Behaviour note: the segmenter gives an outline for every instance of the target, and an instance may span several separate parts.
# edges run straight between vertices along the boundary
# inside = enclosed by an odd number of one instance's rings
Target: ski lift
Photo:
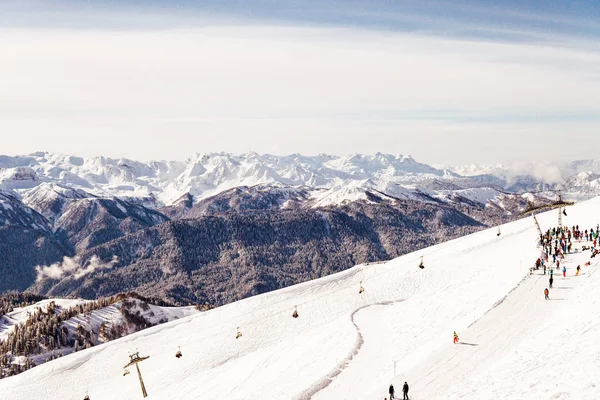
[[[423,256],[421,256],[421,260],[418,266],[420,269],[424,269]]]
[[[125,369],[124,373],[123,371],[123,376],[125,376],[131,373],[130,372],[128,369]]]
[[[360,283],[359,294],[363,293],[364,291],[364,289],[362,285],[362,280]]]
[[[563,215],[566,216],[567,216],[566,209],[563,209]]]
[[[292,315],[293,318],[298,318],[297,306],[295,306],[295,310]]]
[[[176,358],[180,358],[182,357],[182,353],[180,349],[180,346],[178,346],[178,350],[175,356]]]
[[[240,339],[238,338],[242,337],[242,333],[240,331],[238,326],[237,329],[236,339]]]
[[[86,395],[83,400],[90,400],[90,399],[88,395]]]

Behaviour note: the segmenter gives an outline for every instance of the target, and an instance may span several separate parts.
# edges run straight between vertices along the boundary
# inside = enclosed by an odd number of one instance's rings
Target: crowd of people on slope
[[[560,268],[561,262],[565,255],[573,252],[573,243],[592,242],[589,246],[584,244],[581,248],[581,251],[591,250],[591,258],[593,258],[599,253],[598,244],[600,229],[600,224],[597,224],[596,229],[592,228],[583,230],[577,225],[570,227],[558,227],[547,230],[540,238],[540,243],[542,247],[542,254],[536,261],[534,266],[530,270],[531,275],[536,270],[543,269],[544,276],[549,269],[549,288],[553,287],[554,277],[551,265],[554,264],[557,271],[561,271],[564,277],[566,277],[566,267],[563,265],[562,269]],[[549,289],[545,287],[544,292],[544,299],[549,300]],[[579,275],[581,271],[581,267],[578,264],[575,275]],[[589,261],[584,265],[588,266],[592,264]],[[550,254],[553,262],[549,264]],[[575,248],[574,252],[578,252],[580,250]]]

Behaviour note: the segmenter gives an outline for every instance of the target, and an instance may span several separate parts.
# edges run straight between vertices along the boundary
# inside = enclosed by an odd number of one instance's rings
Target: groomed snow
[[[122,377],[129,351],[151,356],[140,365],[150,399],[373,399],[386,397],[391,382],[399,393],[404,380],[410,384],[411,399],[575,399],[598,399],[600,391],[596,386],[600,348],[597,342],[600,317],[600,301],[595,294],[600,288],[598,258],[588,268],[589,251],[566,256],[567,279],[557,274],[548,302],[542,297],[548,276],[529,275],[529,268],[541,252],[536,244],[537,233],[531,217],[502,226],[499,238],[494,228],[438,245],[383,263],[358,266],[337,274],[245,300],[139,332],[125,338],[57,359],[17,376],[0,380],[0,393],[11,399],[82,399],[87,392],[92,400],[142,398],[135,371]],[[595,228],[600,219],[600,197],[569,208],[564,224]],[[556,210],[538,216],[543,229],[556,225]],[[458,331],[462,344],[452,345],[452,331]],[[573,276],[577,264],[583,267],[582,276]],[[174,357],[178,345],[184,354],[180,360]],[[426,269],[416,268],[422,254]],[[300,316],[296,319],[291,317],[295,304]],[[244,336],[235,340],[237,326]],[[360,281],[365,291],[359,295]]]

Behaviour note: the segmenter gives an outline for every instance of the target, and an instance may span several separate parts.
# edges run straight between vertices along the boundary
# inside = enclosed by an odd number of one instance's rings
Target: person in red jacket
[[[456,332],[455,330],[454,332],[454,344],[458,343],[459,342],[459,338],[457,333]]]

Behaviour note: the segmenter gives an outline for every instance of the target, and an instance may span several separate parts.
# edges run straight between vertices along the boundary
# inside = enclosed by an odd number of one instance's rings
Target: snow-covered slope
[[[25,323],[34,312],[38,309],[42,309],[45,313],[51,301],[55,303],[58,309],[72,307],[86,302],[86,300],[76,299],[50,299],[48,300],[44,300],[32,305],[24,307],[16,308],[11,312],[5,315],[0,317],[0,341],[5,340],[9,333],[14,330],[14,327],[19,324]]]
[[[600,350],[597,341],[600,312],[595,294],[600,288],[599,260],[584,252],[568,255],[562,263],[567,269],[567,278],[557,276],[548,302],[542,296],[548,277],[529,274],[529,268],[541,252],[536,246],[537,233],[531,218],[501,226],[502,235],[497,237],[495,228],[412,253],[389,262],[358,266],[331,276],[251,298],[140,332],[122,339],[55,360],[20,375],[0,381],[0,392],[12,399],[44,398],[48,399],[81,398],[87,393],[91,399],[128,399],[141,397],[136,374],[121,376],[131,350],[151,357],[139,364],[150,399],[332,399],[364,399],[385,397],[390,382],[399,390],[405,380],[411,385],[411,399],[490,399],[500,397],[526,399],[598,399],[595,373]],[[600,197],[570,208],[565,224],[595,227],[600,220]],[[538,216],[543,229],[556,225],[556,211]],[[460,333],[461,345],[452,345],[452,330]],[[583,267],[581,276],[573,276],[577,264]],[[178,345],[184,353],[181,359],[174,358]],[[426,269],[416,268],[422,255]],[[296,305],[300,318],[291,318]],[[237,327],[243,335],[236,340]]]
[[[34,319],[38,313],[49,315],[62,315],[62,311],[75,310],[64,321],[58,321],[58,329],[62,331],[64,327],[65,340],[73,339],[73,345],[62,345],[52,349],[48,347],[48,343],[33,333],[28,340],[39,340],[39,352],[20,354],[10,354],[9,364],[18,364],[25,365],[28,357],[37,365],[42,364],[52,358],[61,357],[77,351],[79,346],[87,346],[105,343],[117,337],[125,336],[145,328],[146,324],[152,326],[192,315],[200,312],[194,306],[184,307],[163,307],[150,304],[136,298],[124,298],[106,306],[95,307],[93,301],[78,299],[52,299],[44,300],[29,306],[18,308],[4,316],[0,316],[0,341],[6,341],[17,326],[23,327],[28,320]],[[82,305],[91,305],[91,310],[77,309]],[[85,338],[85,343],[75,344],[77,338]]]

